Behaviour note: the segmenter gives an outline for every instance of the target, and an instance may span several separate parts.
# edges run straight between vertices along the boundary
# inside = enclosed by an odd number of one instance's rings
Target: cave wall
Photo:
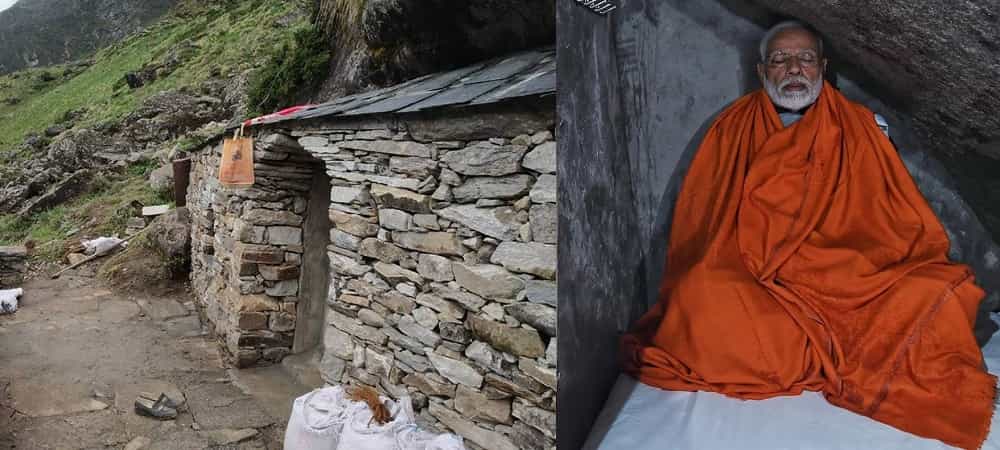
[[[575,413],[559,415],[560,446],[579,448],[618,373],[617,338],[655,301],[656,288],[662,274],[672,209],[683,174],[712,119],[735,98],[760,87],[753,66],[758,57],[756,47],[766,27],[785,18],[749,1],[622,0],[609,16],[599,16],[571,1],[557,5],[559,72],[559,170],[563,175],[559,185],[560,211],[559,321],[560,373],[558,394],[561,410]],[[931,156],[934,146],[919,133],[920,121],[909,109],[898,109],[895,96],[848,59],[834,53],[831,72],[826,75],[851,98],[860,101],[890,120],[890,133],[913,176],[953,238],[952,258],[972,264],[981,285],[991,292],[1000,290],[996,246],[963,197],[942,164]]]
[[[318,101],[375,87],[391,85],[422,75],[468,65],[521,50],[551,45],[555,40],[555,0],[483,0],[471,2],[464,0],[316,0],[315,22],[329,37],[333,51],[328,78],[315,96]]]

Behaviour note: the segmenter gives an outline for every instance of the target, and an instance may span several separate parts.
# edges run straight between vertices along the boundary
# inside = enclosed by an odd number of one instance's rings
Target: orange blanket
[[[658,302],[623,339],[625,370],[647,384],[669,390],[712,391],[744,399],[758,399],[821,390],[830,402],[908,432],[967,449],[978,448],[986,438],[992,414],[996,379],[983,370],[982,356],[972,333],[977,306],[983,295],[967,266],[948,262],[949,239],[919,191],[891,144],[876,125],[871,110],[849,101],[827,83],[817,101],[798,122],[785,129],[764,90],[745,95],[721,114],[709,131],[688,171],[674,214],[665,274]]]

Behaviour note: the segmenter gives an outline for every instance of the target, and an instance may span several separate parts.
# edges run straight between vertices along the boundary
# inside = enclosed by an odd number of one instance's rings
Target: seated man
[[[711,391],[748,400],[820,390],[829,402],[903,430],[967,449],[979,448],[990,428],[996,379],[986,372],[971,328],[982,296],[968,267],[948,261],[949,239],[869,109],[850,101],[822,79],[826,65],[820,38],[801,24],[789,21],[773,28],[763,39],[758,73],[765,88],[738,99],[714,121],[691,165],[677,202],[659,301],[622,340],[626,371],[648,385],[670,390]]]

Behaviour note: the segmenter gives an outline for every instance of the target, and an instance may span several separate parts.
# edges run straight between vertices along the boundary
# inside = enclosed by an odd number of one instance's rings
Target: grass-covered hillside
[[[291,88],[280,84],[301,82],[301,77],[274,77],[275,67],[294,68],[295,61],[289,61],[289,54],[294,55],[295,43],[310,35],[309,0],[209,0],[197,1],[183,0],[161,20],[146,29],[96,53],[86,60],[50,67],[25,70],[0,77],[0,193],[12,190],[27,163],[52,160],[54,142],[71,138],[76,130],[94,130],[100,136],[108,130],[125,130],[107,139],[128,135],[139,109],[168,92],[202,92],[207,84],[215,83],[245,99],[247,86],[256,86],[255,98],[274,97],[268,92],[287,92]],[[63,241],[89,235],[122,233],[134,200],[147,205],[166,202],[166,192],[156,192],[145,183],[149,172],[167,161],[146,156],[115,167],[87,168],[100,171],[86,192],[60,205],[29,216],[0,211],[0,245],[32,240],[46,256],[60,256]],[[160,141],[143,141],[143,145],[159,145],[167,149],[195,139],[172,135]],[[241,118],[247,107],[236,108],[231,119]],[[142,83],[129,83],[125,75],[141,79]]]
[[[60,122],[69,111],[85,110],[79,124],[85,126],[121,118],[134,109],[141,100],[158,92],[186,86],[195,86],[212,77],[227,77],[261,64],[266,55],[290,37],[295,27],[305,25],[305,17],[301,14],[288,17],[303,6],[301,1],[262,0],[186,2],[162,20],[135,35],[98,52],[90,59],[88,67],[81,67],[77,63],[27,70],[0,77],[0,150],[18,145],[29,132],[42,133],[47,127]],[[125,74],[167,62],[172,57],[180,61],[168,75],[136,89],[131,89],[125,81]],[[286,20],[297,20],[298,24],[287,24]]]

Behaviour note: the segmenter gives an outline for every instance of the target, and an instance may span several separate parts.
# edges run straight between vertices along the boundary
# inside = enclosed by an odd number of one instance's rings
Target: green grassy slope
[[[306,15],[293,13],[305,10],[306,0],[284,1],[280,0],[208,1],[183,2],[162,20],[139,33],[95,54],[88,65],[69,64],[23,71],[0,77],[0,155],[13,152],[29,133],[42,133],[47,128],[62,121],[69,111],[84,111],[75,124],[78,128],[121,119],[137,107],[143,99],[162,91],[195,86],[213,77],[228,77],[259,66],[282,44],[291,40],[295,31],[308,26]],[[128,204],[136,199],[147,205],[165,202],[164,197],[147,186],[144,178],[155,165],[144,163],[118,173],[102,174],[101,181],[88,194],[33,217],[22,219],[0,213],[0,244],[34,240],[44,256],[59,256],[63,240],[82,235],[122,233]],[[123,80],[125,74],[170,58],[177,57],[181,62],[171,73],[137,89],[130,89]],[[10,159],[28,158],[29,154],[20,154]]]
[[[184,5],[145,31],[100,51],[92,58],[93,64],[81,71],[69,65],[29,70],[0,77],[0,150],[20,143],[29,132],[39,132],[59,121],[67,111],[86,108],[81,125],[119,119],[135,108],[142,99],[161,91],[187,86],[194,86],[210,77],[213,71],[224,75],[236,73],[259,64],[262,58],[290,36],[292,27],[276,27],[275,21],[296,9],[296,1],[250,0],[238,2],[209,2],[205,6]],[[141,69],[145,64],[163,61],[172,50],[180,50],[184,62],[168,76],[134,90],[124,83],[124,74]],[[56,78],[49,82],[42,81],[42,73]],[[192,47],[177,48],[184,41],[191,42]],[[20,99],[15,105],[3,100],[10,98]]]

